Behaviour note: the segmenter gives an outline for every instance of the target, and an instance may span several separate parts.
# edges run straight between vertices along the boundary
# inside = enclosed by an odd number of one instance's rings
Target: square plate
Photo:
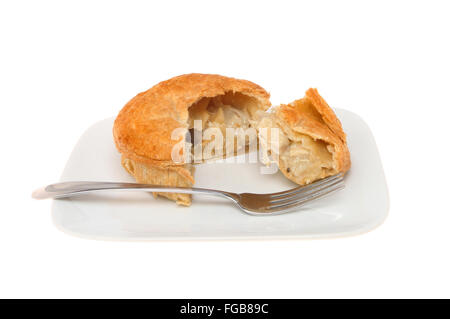
[[[336,112],[342,123],[348,138],[348,145],[351,153],[352,167],[345,179],[346,186],[344,190],[299,208],[297,212],[273,216],[251,216],[243,213],[229,200],[214,197],[194,196],[192,205],[188,207],[179,207],[175,203],[163,198],[154,199],[150,194],[141,192],[127,192],[95,193],[67,199],[54,200],[52,212],[55,225],[61,230],[70,234],[95,239],[120,240],[171,240],[200,239],[261,239],[284,238],[320,238],[359,234],[369,231],[382,223],[387,215],[389,206],[388,193],[382,166],[374,139],[369,128],[358,115],[338,108]],[[120,155],[114,145],[112,135],[113,117],[94,124],[84,133],[75,147],[64,170],[61,181],[113,181],[134,182],[134,179],[120,166]],[[199,164],[195,170],[196,187],[214,188],[234,192],[257,192],[261,193],[282,191],[297,186],[279,173],[268,175],[260,174],[261,163],[225,163]]]

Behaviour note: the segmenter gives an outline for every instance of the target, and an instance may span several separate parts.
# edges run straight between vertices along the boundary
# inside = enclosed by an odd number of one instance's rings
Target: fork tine
[[[344,178],[342,173],[338,173],[338,174],[331,176],[328,177],[315,182],[305,186],[301,186],[296,188],[281,192],[270,194],[271,198],[284,197],[294,194],[305,192],[309,190],[313,189],[324,184],[326,184],[340,178]]]
[[[293,192],[288,195],[282,197],[278,197],[274,199],[269,199],[269,203],[274,204],[281,204],[289,202],[294,200],[303,198],[309,194],[312,194],[337,184],[343,182],[343,177],[341,177],[334,179],[330,180],[326,183],[322,183],[318,185],[315,185],[315,187],[304,190],[300,190],[296,192]]]
[[[311,201],[325,196],[335,192],[344,188],[345,186],[344,182],[339,182],[339,183],[330,187],[326,188],[302,198],[297,200],[286,203],[276,205],[267,207],[267,213],[280,213],[287,212],[303,205]]]

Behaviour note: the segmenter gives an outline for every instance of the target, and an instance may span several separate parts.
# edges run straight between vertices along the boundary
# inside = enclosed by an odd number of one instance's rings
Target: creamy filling
[[[257,104],[247,103],[253,101],[249,98],[230,93],[221,96],[217,96],[213,98],[204,98],[189,108],[189,119],[188,126],[190,134],[190,140],[186,141],[192,145],[192,154],[196,159],[200,153],[203,160],[209,160],[215,158],[221,158],[227,155],[233,155],[237,153],[241,153],[249,144],[256,140],[256,131],[254,136],[244,134],[245,130],[251,128],[250,118],[253,112],[256,112]],[[194,139],[196,133],[200,138]],[[198,131],[202,131],[200,136]],[[235,129],[233,131],[226,129]]]
[[[299,183],[304,184],[309,183],[317,179],[328,176],[333,170],[333,147],[321,140],[315,140],[311,137],[307,135],[301,134],[296,134],[296,140],[290,140],[287,136],[275,121],[273,115],[269,114],[261,115],[257,127],[260,133],[260,144],[269,156],[265,162],[267,165],[271,162],[277,162],[281,168],[282,168]],[[270,129],[268,129],[265,136],[261,134],[261,128],[278,128],[278,138],[271,136]]]
[[[282,151],[280,158],[287,173],[292,175],[296,178],[298,178],[304,183],[309,183],[319,178],[322,178],[329,175],[333,168],[332,154],[328,144],[322,141],[314,141],[310,136],[302,135],[299,141],[292,142],[283,153]]]

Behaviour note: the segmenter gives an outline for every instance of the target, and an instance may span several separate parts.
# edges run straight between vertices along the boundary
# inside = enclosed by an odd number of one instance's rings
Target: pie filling
[[[250,143],[257,140],[257,135],[255,130],[247,130],[251,128],[251,119],[259,108],[257,100],[240,93],[227,92],[226,94],[217,96],[210,98],[202,98],[189,108],[189,120],[188,125],[189,133],[186,137],[186,141],[191,150],[194,160],[199,161],[198,156],[201,155],[201,161],[230,156],[243,152]]]
[[[277,162],[281,168],[299,184],[306,184],[318,179],[331,175],[336,171],[333,165],[333,146],[321,140],[315,140],[308,135],[297,133],[295,140],[290,140],[276,122],[272,114],[261,111],[257,100],[240,93],[227,92],[226,94],[210,98],[202,98],[189,108],[189,120],[188,125],[189,133],[186,137],[186,141],[195,162],[201,162],[234,155],[245,151],[250,143],[258,144],[256,131],[251,128],[255,127],[259,132],[260,144],[272,159],[266,159],[266,163],[271,162]],[[271,137],[271,128],[278,128],[278,136]],[[265,135],[261,134],[263,128],[267,128]],[[235,129],[234,132],[226,129]]]
[[[300,141],[291,142],[285,150],[281,152],[280,160],[287,173],[292,175],[303,183],[307,184],[317,179],[323,178],[332,174],[334,170],[333,166],[332,151],[332,146],[322,141],[318,140],[315,141],[310,137],[306,135],[300,135]]]
[[[266,159],[266,163],[270,162],[278,162],[281,169],[286,171],[298,184],[307,184],[313,181],[333,174],[335,170],[333,163],[333,146],[321,140],[315,140],[311,137],[307,135],[297,133],[295,141],[288,138],[281,128],[277,124],[274,118],[269,113],[262,116],[257,125],[259,132],[263,128],[278,128],[278,136],[271,137],[271,131],[267,130],[266,136],[260,135],[261,145],[272,159]]]

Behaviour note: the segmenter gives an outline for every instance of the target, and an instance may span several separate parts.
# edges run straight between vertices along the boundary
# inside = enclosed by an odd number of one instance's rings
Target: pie
[[[286,105],[281,105],[268,112],[262,113],[256,125],[260,138],[264,142],[260,144],[271,157],[275,157],[279,168],[288,179],[300,185],[308,184],[320,179],[339,173],[344,173],[348,171],[351,165],[350,154],[347,146],[346,137],[339,120],[333,111],[319,94],[317,89],[309,89],[303,98]],[[276,139],[272,137],[270,133],[272,128],[278,128],[278,135]],[[263,127],[267,133],[263,137]],[[266,162],[271,162],[268,158]]]
[[[249,81],[211,74],[185,74],[159,83],[148,90],[137,95],[126,104],[118,115],[114,123],[113,133],[115,144],[122,156],[121,164],[140,183],[167,186],[192,187],[194,183],[194,172],[195,164],[232,156],[247,151],[250,146],[258,143],[266,155],[266,163],[275,162],[286,177],[297,184],[304,185],[339,172],[345,173],[350,167],[350,155],[347,147],[346,136],[336,115],[315,89],[309,89],[304,98],[285,105],[281,105],[269,110],[271,105],[268,92],[258,85]],[[181,205],[191,205],[191,195],[175,193],[157,193],[153,196],[163,196]]]
[[[189,187],[194,184],[194,165],[188,159],[194,155],[199,148],[192,139],[187,139],[186,136],[195,135],[195,130],[224,130],[228,127],[243,128],[250,127],[253,118],[258,111],[265,111],[270,107],[269,94],[261,87],[249,81],[211,74],[186,74],[161,82],[148,90],[139,94],[129,101],[119,113],[114,123],[113,134],[116,146],[122,156],[122,166],[140,183],[171,186]],[[194,162],[202,162],[215,158],[235,155],[216,151],[217,147],[211,149],[211,144],[217,145],[211,135],[211,139],[204,139],[201,146],[206,152],[202,152],[200,159],[194,157]],[[191,205],[191,195],[174,193],[154,193],[155,196],[161,195],[175,201],[181,205]],[[202,120],[201,127],[195,127],[196,120]],[[221,148],[226,148],[227,141],[225,139]],[[234,139],[227,144],[237,144]]]

